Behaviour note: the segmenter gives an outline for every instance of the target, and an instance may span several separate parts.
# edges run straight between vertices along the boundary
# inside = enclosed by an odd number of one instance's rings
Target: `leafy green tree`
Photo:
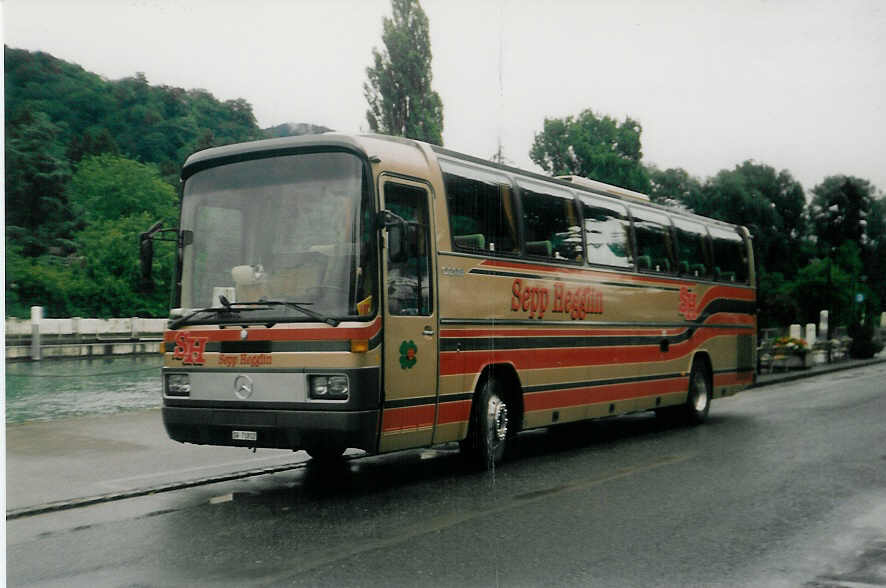
[[[88,157],[81,161],[68,186],[68,196],[72,206],[81,211],[84,218],[90,223],[102,220],[113,220],[141,212],[147,213],[156,220],[164,219],[168,226],[174,222],[177,205],[175,190],[163,181],[156,167],[113,155],[105,154]]]
[[[781,324],[818,322],[820,310],[830,309],[829,323],[833,326],[848,324],[852,303],[850,291],[853,280],[852,272],[857,261],[857,250],[853,251],[844,251],[840,260],[832,260],[816,258],[800,269],[794,279],[786,287],[787,295],[797,301],[799,312],[790,321]],[[830,280],[827,278],[830,271]]]
[[[824,245],[832,247],[838,246],[848,240],[863,245],[868,241],[867,216],[873,211],[875,190],[869,181],[849,176],[838,175],[828,177],[820,184],[812,189],[813,196],[809,211],[815,234]]]
[[[702,182],[682,168],[669,168],[665,170],[661,170],[654,166],[647,166],[646,170],[650,180],[650,186],[649,197],[654,202],[674,206],[685,206],[690,202],[699,201],[702,188]]]
[[[64,188],[71,174],[64,146],[58,139],[63,129],[51,122],[45,112],[20,111],[6,135],[6,171],[5,184],[6,206],[6,231],[12,239],[23,246],[23,255],[34,256],[47,252],[50,247],[58,247],[73,229],[73,220],[68,209]]]
[[[8,315],[27,316],[31,305],[44,305],[48,316],[165,315],[169,285],[161,282],[153,295],[136,294],[137,235],[157,220],[174,227],[177,207],[175,192],[180,165],[196,149],[262,137],[248,103],[242,99],[220,102],[209,91],[151,86],[143,74],[111,82],[49,54],[4,48],[6,159],[6,290]],[[158,245],[155,257],[155,275],[164,280],[172,270],[172,251],[169,245]]]
[[[160,243],[156,245],[153,265],[156,287],[152,293],[139,293],[137,286],[140,275],[138,235],[158,218],[146,210],[115,219],[97,219],[75,237],[79,248],[79,262],[72,270],[72,285],[66,289],[73,305],[89,316],[103,317],[124,316],[161,316],[168,313],[169,299],[174,263],[174,250],[172,244]]]
[[[642,155],[640,135],[643,129],[639,123],[628,117],[620,123],[609,116],[598,117],[592,110],[586,109],[576,117],[570,116],[563,118],[546,118],[541,132],[536,134],[529,155],[534,162],[551,175],[579,175],[645,193],[650,190],[650,181],[646,170],[641,163]]]
[[[443,116],[442,101],[438,93],[432,89],[431,54],[428,19],[417,0],[392,0],[392,18],[383,17],[383,51],[373,47],[373,65],[366,69],[368,79],[364,86],[364,94],[369,106],[367,113],[367,122],[373,132],[406,137],[442,146]]]
[[[685,204],[696,213],[747,227],[753,236],[758,265],[764,271],[781,273],[790,280],[796,272],[796,268],[805,265],[811,257],[810,247],[806,241],[806,229],[804,212],[805,196],[801,185],[785,170],[778,172],[770,166],[746,160],[732,170],[723,170],[705,183],[700,192],[691,193]]]
[[[841,251],[850,246],[857,251],[859,261],[852,269],[852,285],[845,290],[837,292],[841,298],[853,299],[858,292],[864,296],[863,304],[854,307],[858,312],[851,317],[854,323],[863,315],[867,321],[871,321],[881,308],[880,303],[886,295],[886,278],[883,274],[886,264],[884,204],[876,198],[876,189],[869,181],[849,176],[838,175],[828,177],[812,190],[814,196],[808,210],[809,219],[823,256],[834,258],[836,251]]]

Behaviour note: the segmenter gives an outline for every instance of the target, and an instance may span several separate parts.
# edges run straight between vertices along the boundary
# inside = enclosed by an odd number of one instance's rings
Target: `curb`
[[[178,490],[187,488],[264,475],[305,468],[308,462],[249,470],[165,484],[139,489],[73,499],[14,509],[7,511],[6,517],[7,521],[38,515],[132,498]]]

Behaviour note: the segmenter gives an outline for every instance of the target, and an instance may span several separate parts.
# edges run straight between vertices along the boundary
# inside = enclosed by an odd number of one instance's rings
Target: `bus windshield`
[[[269,304],[250,306],[243,303],[270,301],[298,303],[321,315],[341,318],[372,315],[375,308],[376,254],[372,204],[362,162],[357,156],[344,152],[323,152],[269,157],[226,164],[199,171],[185,181],[180,229],[193,233],[183,240],[181,267],[181,296],[178,307],[189,309],[225,306],[234,302],[237,315],[245,313],[258,320],[283,314],[287,320],[317,320],[287,304]],[[214,322],[223,322],[215,315],[208,316]]]

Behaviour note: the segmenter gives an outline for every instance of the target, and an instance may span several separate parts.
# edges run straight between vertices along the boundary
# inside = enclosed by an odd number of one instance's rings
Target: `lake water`
[[[44,360],[39,362],[7,362],[5,382],[6,423],[17,423],[36,420],[49,420],[80,415],[106,414],[124,411],[159,407],[161,403],[161,388],[160,369],[163,359],[159,356],[129,356],[118,358]]]

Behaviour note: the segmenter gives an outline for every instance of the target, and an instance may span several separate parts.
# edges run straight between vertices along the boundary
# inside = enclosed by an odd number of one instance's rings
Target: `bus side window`
[[[587,263],[625,268],[629,268],[633,266],[631,251],[630,224],[626,209],[619,204],[600,201],[582,196],[582,214],[584,221],[585,236],[587,243]]]
[[[719,227],[710,229],[714,266],[714,279],[718,281],[747,284],[749,275],[747,250],[743,239],[736,233]]]
[[[711,278],[711,263],[706,231],[702,225],[679,218],[674,218],[676,233],[676,244],[678,264],[678,270],[681,275],[699,279]]]
[[[517,221],[512,190],[508,178],[485,170],[441,160],[452,239],[452,248],[457,251],[476,253],[488,253],[493,252],[515,254],[519,253],[519,243],[517,235]]]
[[[637,247],[638,270],[656,273],[676,273],[676,268],[673,261],[672,241],[667,217],[647,210],[632,209],[633,224]]]
[[[574,200],[571,196],[538,192],[527,188],[521,183],[521,199],[527,255],[563,260],[583,261],[584,253],[579,222]]]

